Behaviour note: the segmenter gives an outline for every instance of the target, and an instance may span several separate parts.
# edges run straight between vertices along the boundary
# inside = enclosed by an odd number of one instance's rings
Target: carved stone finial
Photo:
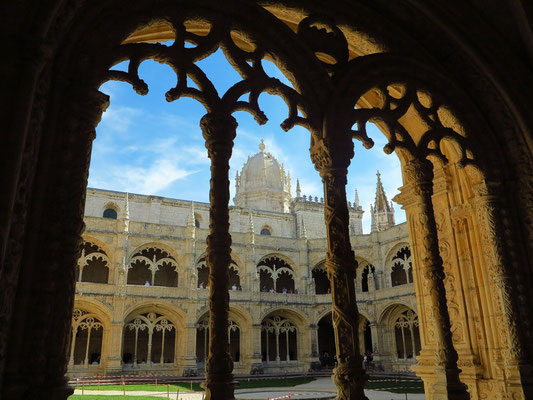
[[[301,191],[300,186],[299,179],[297,179],[296,192],[296,196],[298,200],[301,196]]]
[[[259,148],[261,152],[265,152],[264,151],[266,147],[266,145],[264,143],[264,139],[261,139],[261,143],[259,144]]]

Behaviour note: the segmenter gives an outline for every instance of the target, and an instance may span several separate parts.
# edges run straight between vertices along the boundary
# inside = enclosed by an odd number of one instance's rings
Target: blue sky
[[[140,67],[139,74],[148,84],[151,91],[145,96],[136,95],[129,84],[118,82],[107,82],[99,89],[111,97],[110,105],[97,128],[97,134],[93,146],[89,178],[89,187],[163,196],[173,198],[208,202],[210,165],[198,121],[205,113],[203,106],[195,100],[185,98],[169,103],[165,100],[164,93],[175,85],[176,77],[170,67],[146,60]],[[304,128],[296,127],[285,133],[279,125],[287,116],[287,107],[279,97],[263,94],[258,101],[269,119],[267,125],[259,126],[248,113],[240,112],[234,114],[239,124],[232,157],[230,162],[231,194],[233,198],[235,172],[241,169],[248,157],[259,151],[258,147],[261,137],[265,142],[267,151],[277,158],[291,174],[293,197],[298,177],[303,194],[322,197],[322,183],[310,160],[309,153],[310,135]],[[386,137],[373,125],[368,132],[376,143],[373,149],[365,150],[359,142],[355,141],[355,156],[349,168],[347,191],[348,200],[353,202],[355,187],[358,191],[361,204],[365,212],[363,222],[364,233],[370,233],[370,204],[374,202],[377,170],[381,171],[383,184],[390,201],[402,184],[399,159],[394,155],[386,155],[382,150]],[[198,63],[214,83],[219,93],[223,93],[241,79],[219,51]],[[288,82],[271,62],[265,61],[264,66],[267,73]],[[396,223],[405,221],[405,212],[395,205]],[[123,69],[128,65],[117,65],[115,69]]]

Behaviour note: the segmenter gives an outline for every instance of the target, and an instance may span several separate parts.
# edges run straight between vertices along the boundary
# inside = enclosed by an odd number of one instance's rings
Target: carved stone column
[[[229,266],[231,262],[231,237],[229,233],[229,214],[228,205],[230,197],[229,186],[229,162],[236,133],[237,122],[231,115],[219,114],[206,114],[202,119],[200,124],[211,164],[210,199],[210,233],[207,239],[207,254],[206,259],[209,270],[209,286],[210,290],[209,307],[210,311],[209,330],[209,355],[207,363],[206,394],[206,399],[234,399],[233,363],[230,356],[228,338],[229,294],[228,290],[229,274]]]
[[[512,294],[518,292],[516,283],[513,279],[513,273],[510,260],[505,259],[506,247],[504,239],[506,234],[502,222],[502,210],[505,200],[501,193],[501,183],[482,181],[473,185],[476,196],[473,200],[477,214],[477,221],[480,227],[481,238],[485,261],[487,265],[489,281],[495,313],[495,318],[499,318],[498,333],[503,355],[506,391],[515,398],[528,398],[527,394],[533,392],[532,371],[532,365],[528,362],[523,343],[526,343],[522,337],[519,328],[520,324],[516,316],[518,315],[516,301]]]
[[[422,263],[421,267],[426,280],[434,318],[437,347],[436,361],[439,367],[443,368],[444,372],[434,387],[434,398],[459,399],[470,399],[467,388],[459,379],[460,370],[457,365],[458,357],[457,352],[453,345],[450,319],[447,307],[446,291],[444,283],[444,273],[443,262],[439,252],[438,234],[432,202],[433,186],[433,166],[428,160],[411,160],[404,168],[407,178],[413,186],[416,195],[418,199],[420,214],[418,227],[422,243]]]
[[[358,323],[359,315],[356,301],[354,281],[356,266],[355,256],[351,248],[349,233],[349,216],[345,188],[347,181],[347,169],[353,154],[353,144],[349,135],[346,140],[334,142],[330,139],[324,139],[314,145],[311,149],[311,157],[315,167],[320,173],[324,186],[325,219],[327,234],[328,250],[326,256],[326,267],[331,285],[332,303],[332,319],[335,336],[338,366],[334,371],[333,379],[338,389],[337,399],[341,400],[356,399],[367,399],[364,393],[364,387],[368,377],[362,365],[362,357],[359,351]]]

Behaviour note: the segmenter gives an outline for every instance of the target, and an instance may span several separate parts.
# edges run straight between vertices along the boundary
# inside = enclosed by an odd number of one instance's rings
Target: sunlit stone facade
[[[210,204],[88,188],[85,212],[85,244],[78,265],[73,331],[76,339],[71,342],[69,372],[71,376],[122,373],[189,375],[204,373],[208,336],[208,271],[205,258]],[[259,152],[251,157],[237,176],[235,206],[230,207],[230,230],[232,237],[232,265],[230,269],[230,323],[229,328],[230,351],[236,374],[258,373],[297,372],[329,368],[334,365],[335,346],[331,318],[331,292],[324,265],[327,247],[324,220],[324,203],[322,198],[302,194],[298,184],[295,197],[291,197],[290,176],[261,143]],[[414,363],[420,347],[410,248],[406,224],[392,225],[362,235],[362,209],[357,197],[349,206],[351,242],[358,262],[355,284],[360,315],[360,345],[362,353],[373,354],[372,368],[387,370],[407,370]],[[372,217],[386,222],[388,205],[379,177]]]

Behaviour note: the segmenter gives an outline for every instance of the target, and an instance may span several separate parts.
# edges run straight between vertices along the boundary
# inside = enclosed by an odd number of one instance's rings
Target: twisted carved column
[[[422,263],[421,267],[428,286],[428,290],[434,317],[437,347],[436,359],[439,367],[444,368],[444,374],[445,382],[437,382],[436,390],[445,392],[447,399],[470,399],[466,384],[461,383],[459,376],[461,370],[457,367],[458,355],[453,345],[450,319],[447,306],[446,292],[444,282],[445,277],[442,259],[439,252],[437,227],[432,203],[433,187],[433,166],[428,160],[421,161],[416,159],[409,162],[404,169],[408,180],[412,183],[418,199],[420,214],[418,227],[423,246]]]
[[[347,181],[347,169],[353,154],[353,144],[350,137],[345,140],[336,142],[326,139],[316,143],[311,149],[311,157],[316,169],[320,172],[324,186],[325,220],[327,233],[328,249],[326,257],[326,267],[331,285],[332,303],[332,318],[335,336],[338,365],[335,369],[333,378],[338,390],[337,400],[365,400],[364,387],[368,377],[362,365],[362,357],[359,350],[359,338],[358,325],[359,315],[356,301],[354,280],[356,267],[355,257],[351,247],[349,232],[349,213],[347,205],[345,188]]]
[[[209,330],[209,356],[207,361],[206,394],[206,399],[234,399],[233,363],[230,356],[228,338],[229,296],[228,288],[229,278],[229,266],[231,262],[231,237],[229,233],[229,214],[228,205],[230,196],[229,187],[229,162],[236,133],[237,121],[230,115],[209,113],[203,117],[200,124],[211,164],[210,199],[210,233],[207,239],[207,255],[206,259],[209,270],[209,280],[210,296],[209,307],[210,311]]]

